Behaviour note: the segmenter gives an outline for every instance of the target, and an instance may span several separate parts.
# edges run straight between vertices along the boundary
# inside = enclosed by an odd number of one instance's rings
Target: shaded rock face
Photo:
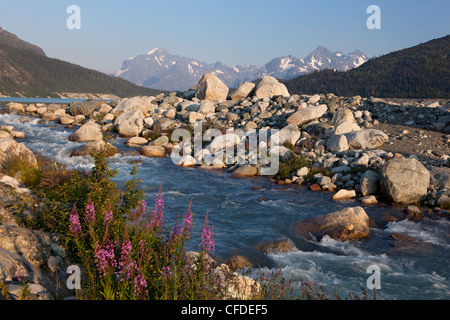
[[[352,208],[348,208],[328,214],[318,216],[310,219],[304,220],[294,224],[293,228],[294,233],[304,238],[309,239],[315,238],[319,240],[327,235],[332,238],[341,241],[366,238],[369,234],[369,218],[368,216],[362,207],[354,207]]]
[[[379,189],[379,182],[380,178],[379,174],[371,170],[367,170],[361,177],[360,183],[361,187],[361,194],[364,196],[377,194],[377,193]]]
[[[238,86],[230,95],[231,99],[236,100],[242,100],[252,95],[253,92],[255,87],[255,84],[251,82],[243,82],[238,85]]]
[[[432,166],[430,172],[430,180],[431,184],[440,189],[450,189],[450,168],[448,167],[436,167]]]
[[[404,204],[412,204],[418,202],[420,198],[427,195],[427,191],[430,181],[430,173],[419,161],[413,158],[394,158],[385,163],[385,164],[380,171],[380,184],[381,192],[392,202]]]
[[[207,100],[214,101],[218,99],[226,99],[228,95],[229,90],[227,86],[216,76],[212,74],[208,73],[202,77],[197,86],[197,98],[201,100]]]
[[[92,114],[93,111],[101,106],[104,103],[101,101],[88,101],[86,102],[73,102],[71,103],[69,108],[69,112],[72,116],[83,115],[87,115]]]

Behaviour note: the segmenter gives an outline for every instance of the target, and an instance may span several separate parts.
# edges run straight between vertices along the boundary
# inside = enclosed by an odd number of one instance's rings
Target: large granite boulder
[[[413,158],[395,158],[386,162],[380,170],[380,187],[383,194],[392,202],[404,204],[413,204],[419,201],[421,197],[426,196],[428,187],[430,182],[430,173],[419,161]]]
[[[83,115],[88,115],[92,114],[94,110],[101,107],[104,103],[103,101],[87,101],[83,102],[72,102],[69,107],[69,112],[72,116]]]
[[[263,98],[271,98],[275,96],[279,96],[290,97],[289,93],[285,85],[279,82],[278,80],[271,76],[266,76],[255,86],[254,96],[260,99]]]
[[[350,149],[370,149],[377,148],[381,146],[388,141],[388,137],[383,131],[375,129],[367,129],[363,130],[351,132],[345,134],[347,138]]]
[[[201,100],[207,100],[214,101],[218,99],[226,99],[228,95],[229,89],[218,77],[211,73],[207,73],[201,78],[197,86],[197,98]]]
[[[144,113],[148,113],[152,106],[152,100],[155,98],[151,97],[145,97],[137,96],[135,97],[122,99],[117,105],[116,107],[111,110],[111,113],[116,114],[120,114],[127,111],[139,109],[140,110]]]
[[[125,137],[131,138],[130,137],[138,136],[142,131],[144,127],[144,121],[145,117],[142,111],[138,108],[139,109],[131,109],[120,114],[116,119],[114,123],[117,129],[120,136]]]
[[[5,161],[7,161],[9,157],[19,157],[31,165],[37,168],[37,161],[35,156],[33,152],[29,149],[22,143],[20,143],[11,138],[6,137],[0,139],[0,168],[2,168]]]
[[[291,115],[286,121],[289,124],[291,124],[299,126],[303,124],[319,118],[323,115],[328,111],[328,109],[327,105],[323,104],[315,106],[310,106],[299,110]]]
[[[99,141],[103,139],[103,135],[102,133],[101,126],[98,124],[94,122],[88,122],[83,125],[76,131],[68,137],[68,140],[73,141],[80,142],[95,141]]]

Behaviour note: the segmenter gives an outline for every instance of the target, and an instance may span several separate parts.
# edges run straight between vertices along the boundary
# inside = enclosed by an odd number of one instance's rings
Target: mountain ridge
[[[30,51],[43,56],[47,56],[46,55],[43,49],[35,45],[25,41],[21,39],[16,35],[3,29],[0,26],[0,44],[3,44],[8,45],[13,47]]]
[[[120,78],[109,76],[101,72],[85,68],[71,63],[41,55],[31,51],[14,47],[4,44],[0,44],[0,95],[12,96],[41,97],[59,97],[62,92],[64,95],[85,93],[88,94],[111,94],[122,98],[140,95],[155,95],[161,92],[160,90],[155,90],[138,86]]]
[[[439,98],[446,99],[450,98],[450,35],[435,39],[407,48],[395,51],[382,56],[370,59],[359,67],[344,72],[338,71],[324,70],[300,76],[294,79],[282,81],[291,93],[306,94],[313,94],[319,92],[336,94],[342,96],[352,96],[356,95],[392,98]]]

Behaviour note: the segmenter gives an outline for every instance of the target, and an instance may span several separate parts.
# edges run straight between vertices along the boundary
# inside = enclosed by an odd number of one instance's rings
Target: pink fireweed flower
[[[142,218],[145,214],[147,203],[145,200],[141,200],[140,202],[135,209],[134,212],[131,217],[133,221],[136,221]]]
[[[189,205],[183,220],[182,230],[181,231],[183,235],[187,237],[189,236],[192,225],[193,219],[193,214],[191,210],[191,207],[192,199],[189,203]]]
[[[110,210],[105,212],[104,221],[105,225],[108,226],[112,223],[113,219],[113,215],[112,210]]]
[[[143,275],[137,275],[134,280],[134,290],[135,296],[140,296],[147,291],[143,288],[146,288],[147,287],[147,283]]]
[[[214,255],[215,245],[213,237],[213,229],[209,226],[208,219],[208,214],[207,212],[205,219],[205,220],[202,231],[202,238],[200,246],[206,252],[210,255],[212,256]]]
[[[175,222],[175,224],[171,229],[169,237],[171,239],[175,239],[179,237],[181,233],[180,230],[180,226],[179,228],[178,222]]]
[[[162,187],[160,187],[160,189],[155,201],[155,207],[153,213],[153,217],[151,223],[151,224],[157,226],[155,227],[159,227],[162,223],[163,214],[164,210],[164,203],[162,195]]]
[[[98,270],[100,274],[100,277],[104,277],[107,270],[115,267],[116,263],[115,264],[114,246],[111,242],[106,243],[103,247],[96,243],[94,252],[95,262]]]
[[[131,278],[133,273],[137,266],[136,262],[132,260],[131,254],[132,252],[132,246],[131,242],[127,238],[122,244],[122,250],[118,265],[119,270],[122,272],[122,277],[120,281]]]
[[[76,209],[75,204],[69,216],[69,223],[70,221],[69,229],[72,234],[77,237],[81,235],[82,234],[82,230],[81,225],[79,219],[78,213]]]
[[[93,223],[95,220],[95,210],[94,203],[89,200],[88,204],[86,207],[85,215],[85,219],[84,219],[86,223]]]
[[[172,271],[170,271],[170,266],[165,266],[167,267],[163,267],[161,270],[161,275],[164,276],[168,275],[172,275]]]

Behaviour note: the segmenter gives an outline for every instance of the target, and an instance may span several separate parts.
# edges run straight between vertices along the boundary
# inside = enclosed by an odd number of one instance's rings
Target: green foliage
[[[429,42],[395,52],[376,58],[371,59],[359,67],[345,72],[339,72],[331,70],[325,70],[301,76],[284,82],[290,93],[306,94],[325,93],[332,92],[337,95],[344,96],[350,96],[359,95],[367,97],[374,96],[378,97],[407,98],[439,98],[446,99],[450,98],[450,58],[448,54],[450,50],[450,36],[429,41]]]
[[[3,173],[11,177],[18,177],[21,182],[26,186],[32,188],[38,185],[42,177],[42,172],[39,168],[39,166],[43,165],[44,158],[40,157],[37,158],[38,162],[38,167],[29,162],[28,157],[24,156],[20,154],[10,153],[8,152],[2,165],[2,173]]]
[[[283,180],[290,177],[290,175],[302,167],[306,167],[310,168],[314,162],[313,160],[304,156],[298,155],[291,153],[291,155],[287,157],[280,157],[278,173],[273,176]]]

